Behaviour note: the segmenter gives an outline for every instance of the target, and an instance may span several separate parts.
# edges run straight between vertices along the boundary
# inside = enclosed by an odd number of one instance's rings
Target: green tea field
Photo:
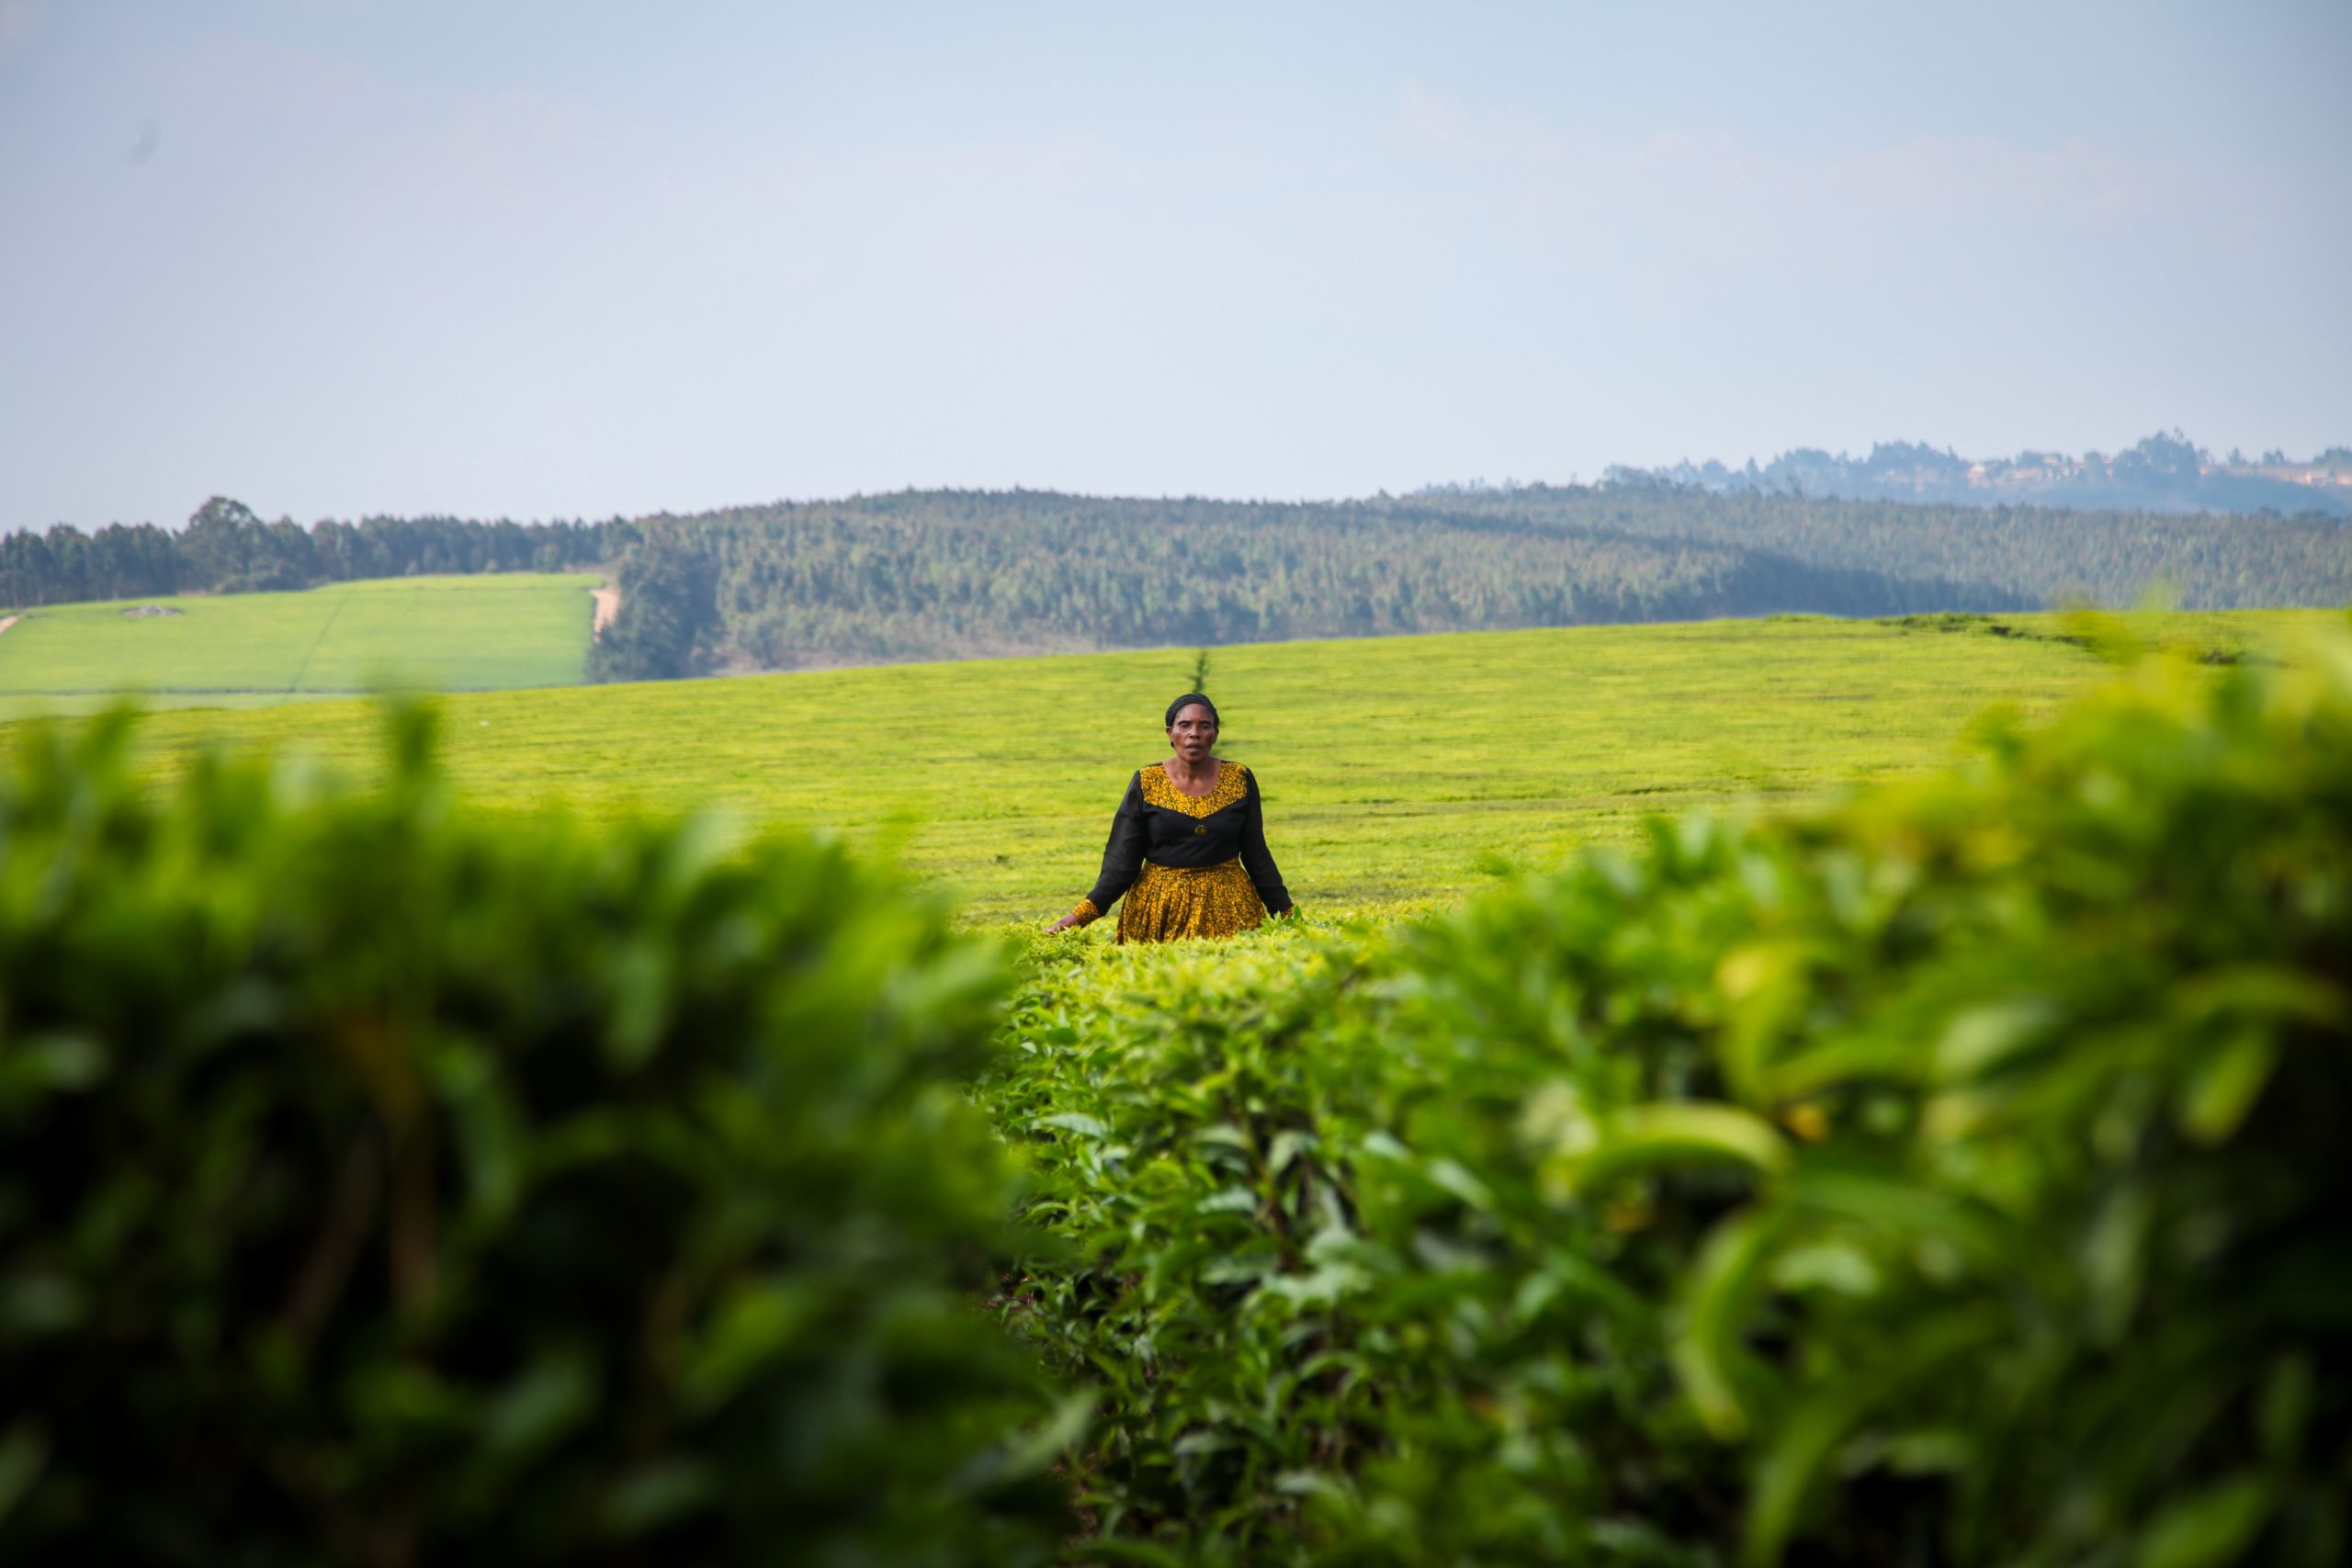
[[[1996,704],[2042,713],[2107,673],[2052,615],[1894,624],[1810,618],[1600,627],[1243,646],[1214,652],[1207,682],[1227,720],[1221,752],[1251,765],[1262,782],[1272,845],[1304,909],[1372,908],[1454,898],[1510,870],[1555,864],[1579,844],[1626,840],[1645,817],[1697,805],[1770,804],[1949,763],[1971,719]],[[719,808],[751,821],[818,825],[890,850],[921,877],[954,890],[977,919],[1042,919],[1065,910],[1091,883],[1112,811],[1132,769],[1165,755],[1160,709],[1191,678],[1193,654],[1174,649],[459,695],[446,704],[447,758],[461,784],[504,808],[563,801],[593,816],[637,806]],[[355,702],[157,715],[146,739],[168,761],[206,740],[240,740],[308,751],[358,772],[374,766],[379,722],[368,704]],[[2165,637],[2227,646],[2281,638],[2339,615],[2302,613],[2175,615],[2154,623]]]
[[[1205,671],[1305,917],[1222,941],[1114,946],[1109,926],[1041,931],[1086,886],[1126,770],[1159,753],[1161,705],[1201,675],[1185,649],[451,695],[429,711],[330,701],[0,728],[0,1463],[40,1477],[0,1527],[0,1555],[41,1561],[325,1560],[329,1553],[180,1551],[256,1519],[314,1530],[284,1476],[332,1473],[339,1514],[421,1550],[385,1562],[635,1560],[765,1562],[780,1540],[882,1568],[1102,1562],[1273,1568],[1880,1568],[1884,1563],[2335,1567],[2352,1531],[2352,1177],[2336,1152],[2352,1095],[2352,644],[2334,615],[1709,623],[1226,648]],[[9,1544],[98,1538],[124,1490],[161,1498],[119,1549],[10,1554]],[[286,1465],[183,1461],[186,1430],[246,1427]],[[824,830],[734,838],[681,813],[698,807]],[[917,896],[869,847],[966,901]]]
[[[91,710],[122,691],[141,694],[149,705],[243,707],[366,691],[381,684],[452,691],[560,685],[579,680],[591,637],[593,577],[568,573],[399,578],[332,584],[303,592],[200,596],[53,606],[27,613],[0,633],[0,716]]]

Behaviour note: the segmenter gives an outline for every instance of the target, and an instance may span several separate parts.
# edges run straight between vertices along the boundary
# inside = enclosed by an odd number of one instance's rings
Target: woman
[[[1259,788],[1247,768],[1210,755],[1218,733],[1217,711],[1204,695],[1189,692],[1170,704],[1164,716],[1172,753],[1169,759],[1136,773],[1114,819],[1100,879],[1089,896],[1048,930],[1057,931],[1091,923],[1125,895],[1117,929],[1121,943],[1226,936],[1261,925],[1267,909],[1287,917],[1294,907],[1265,843]]]

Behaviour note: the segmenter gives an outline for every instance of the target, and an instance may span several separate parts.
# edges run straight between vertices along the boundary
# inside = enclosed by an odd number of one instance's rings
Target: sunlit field
[[[0,718],[50,712],[86,712],[128,691],[154,706],[248,706],[367,691],[382,684],[445,691],[559,685],[579,681],[591,637],[593,575],[502,574],[388,579],[330,584],[300,592],[180,596],[47,607],[28,612],[0,635]]]
[[[37,1311],[10,1371],[73,1469],[32,1495],[30,1533],[82,1537],[113,1473],[203,1521],[225,1516],[217,1470],[175,1471],[181,1425],[143,1419],[164,1388],[225,1430],[258,1419],[279,1452],[327,1452],[397,1529],[426,1495],[435,1540],[477,1540],[490,1495],[548,1540],[620,1529],[686,1541],[721,1507],[748,1543],[808,1539],[804,1517],[901,1541],[900,1495],[948,1498],[919,1517],[972,1551],[862,1562],[1396,1564],[1621,1562],[1871,1568],[1984,1521],[2058,1547],[1952,1555],[1954,1563],[2115,1561],[2329,1566],[2346,1535],[2342,1295],[2307,1290],[2345,1255],[2340,1160],[2352,666],[2344,645],[2292,651],[2313,615],[2169,616],[2138,627],[2186,657],[2116,668],[2133,639],[2110,622],[1932,616],[1895,624],[1786,620],[1237,647],[1208,657],[1234,754],[1263,773],[1272,837],[1307,918],[1220,942],[1133,947],[1038,929],[1084,887],[1125,771],[1159,753],[1159,711],[1198,673],[1184,649],[447,696],[438,705],[452,804],[414,712],[332,701],[155,715],[137,756],[115,725],[0,726],[0,1203]],[[186,1305],[227,1299],[270,1353],[188,1371]],[[373,1243],[323,1286],[245,1293],[348,1224]],[[1948,1433],[1949,1475],[1878,1484],[1891,1440]],[[837,829],[731,841],[676,815],[707,805],[751,822]],[[699,1480],[646,1482],[629,1434],[659,1428]],[[2230,1538],[2284,1550],[2179,1555],[2221,1496]],[[2187,1410],[2202,1424],[2196,1467],[2139,1440]],[[963,904],[920,896],[852,850],[878,846]],[[271,1517],[277,1472],[249,1466],[233,1517]],[[900,1477],[843,1514],[836,1475]],[[643,1514],[595,1515],[594,1463]],[[778,1468],[779,1429],[822,1461]],[[520,1408],[542,1449],[514,1466]],[[272,772],[255,748],[324,761]]]
[[[1207,682],[1227,721],[1221,751],[1256,769],[1266,795],[1270,841],[1303,908],[1356,910],[1453,899],[1510,870],[1554,864],[1580,844],[1626,840],[1645,817],[1696,805],[1770,807],[1855,782],[1911,773],[1951,761],[1972,718],[1997,704],[2039,713],[2101,678],[2104,666],[2051,615],[1892,624],[1804,618],[1259,645],[1214,651]],[[594,817],[634,806],[718,808],[752,821],[821,826],[893,852],[921,877],[956,892],[974,919],[1042,919],[1064,910],[1091,882],[1111,814],[1130,771],[1164,754],[1159,712],[1192,676],[1193,653],[1174,649],[451,696],[445,705],[447,753],[460,784],[501,808],[566,803]],[[374,767],[379,721],[367,702],[317,702],[270,709],[156,714],[145,728],[164,769],[203,740],[246,741],[310,752],[358,772]],[[2223,649],[2285,642],[2328,614],[2175,615],[2140,623],[2165,638]],[[521,602],[551,620],[569,596],[550,590]],[[491,670],[486,652],[442,667],[478,676]],[[445,602],[501,599],[486,581]],[[357,651],[337,651],[335,668],[356,671]],[[408,584],[378,585],[395,604]]]

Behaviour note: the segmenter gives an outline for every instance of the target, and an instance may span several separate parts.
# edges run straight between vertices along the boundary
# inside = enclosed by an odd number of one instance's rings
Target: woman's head
[[[1189,692],[1173,701],[1166,710],[1165,722],[1172,750],[1191,762],[1205,760],[1218,735],[1217,712],[1204,694]]]

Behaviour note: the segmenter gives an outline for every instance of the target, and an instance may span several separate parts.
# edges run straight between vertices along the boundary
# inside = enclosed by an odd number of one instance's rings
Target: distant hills
[[[416,574],[595,568],[617,575],[620,610],[589,654],[592,679],[655,679],[706,672],[1116,649],[1807,613],[1868,617],[1941,611],[2006,612],[2077,601],[2128,607],[2154,590],[2191,609],[2352,605],[2352,521],[2316,505],[2215,515],[2176,502],[2233,482],[2267,483],[2298,500],[2339,500],[2326,485],[2201,469],[2186,442],[2165,436],[2098,464],[1974,466],[1921,448],[1880,448],[1866,465],[1825,458],[1824,476],[1866,469],[1874,484],[1912,486],[1895,496],[1842,498],[1804,486],[1804,454],[1737,478],[1620,472],[1598,486],[1444,487],[1410,496],[1303,503],[1086,496],[1022,490],[913,491],[596,522],[518,525],[438,517],[292,524],[215,497],[180,531],[144,525],[0,536],[0,610],[194,592],[233,592]],[[2035,485],[2154,484],[2168,472],[2176,504],[2098,508],[2041,504]],[[2297,470],[2352,469],[2339,450]]]
[[[2079,601],[2128,607],[2154,589],[2193,609],[2352,604],[2352,525],[2321,514],[2242,516],[1826,498],[1747,488],[1717,491],[1646,478],[1587,486],[1532,486],[1314,503],[1093,497],[1042,491],[910,491],[608,525],[618,556],[621,614],[591,656],[591,675],[613,680],[858,662],[1811,612],[1868,617],[1941,610],[2007,611]]]
[[[1716,460],[1650,469],[1613,467],[1608,478],[1620,482],[1667,482],[1722,493],[1745,491],[1853,499],[1916,501],[1979,506],[2035,506],[2180,513],[2317,513],[2335,517],[2352,516],[2352,447],[2335,446],[2303,462],[2275,449],[2253,459],[2235,450],[2220,458],[2176,432],[2152,435],[2112,457],[2094,451],[2076,457],[2030,450],[2007,458],[1971,459],[1910,441],[1881,443],[1862,459],[1811,448],[1792,450],[1766,464],[1730,468]]]

